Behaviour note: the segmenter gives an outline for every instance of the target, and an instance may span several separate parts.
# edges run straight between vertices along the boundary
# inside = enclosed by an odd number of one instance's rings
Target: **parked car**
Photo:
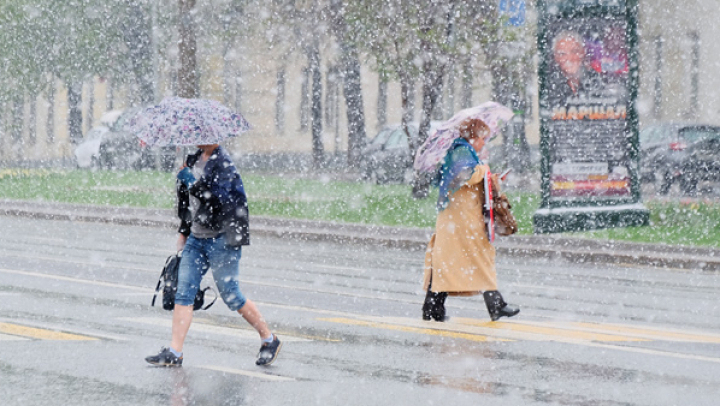
[[[412,167],[414,158],[410,153],[408,138],[401,125],[392,125],[384,128],[374,137],[369,142],[363,151],[364,157],[362,171],[363,177],[367,180],[372,180],[379,184],[393,182],[408,183],[412,178],[413,171]],[[407,126],[413,141],[418,138],[418,126],[415,122]],[[440,122],[431,122],[431,134]]]
[[[83,168],[99,167],[100,146],[104,138],[106,138],[110,130],[121,116],[124,110],[112,110],[104,113],[100,119],[100,125],[91,129],[84,137],[83,141],[76,147],[74,153],[78,167]]]
[[[104,136],[106,135],[109,130],[108,126],[103,125],[92,128],[85,136],[84,141],[75,148],[74,154],[76,158],[77,166],[80,168],[90,168],[99,166],[99,161],[98,163],[99,155],[100,145]]]
[[[101,126],[95,127],[86,135],[84,140],[75,150],[75,155],[79,167],[90,167],[106,169],[137,170],[148,169],[173,170],[175,166],[176,152],[176,147],[150,148],[143,145],[138,138],[127,129],[127,125],[131,117],[139,111],[140,107],[123,110],[116,110],[105,113],[101,119]]]
[[[641,180],[645,182],[656,182],[658,194],[667,194],[674,181],[679,181],[681,191],[685,194],[692,195],[696,194],[698,182],[703,181],[720,182],[720,126],[692,123],[663,123],[644,128],[640,133]]]

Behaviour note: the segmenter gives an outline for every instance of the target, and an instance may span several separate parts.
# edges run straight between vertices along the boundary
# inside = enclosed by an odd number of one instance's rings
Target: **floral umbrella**
[[[188,99],[176,97],[167,97],[158,105],[146,108],[140,111],[130,120],[129,127],[141,141],[150,146],[187,145],[200,145],[217,144],[230,137],[235,137],[250,129],[250,125],[240,114],[235,112],[215,101],[202,99]]]
[[[487,102],[478,106],[462,110],[453,116],[452,118],[438,126],[434,133],[426,139],[417,151],[414,163],[414,169],[423,172],[432,172],[436,171],[438,166],[443,159],[454,140],[460,137],[460,125],[465,121],[469,119],[479,119],[487,125],[490,131],[488,138],[493,138],[504,124],[512,118],[514,114],[512,110],[496,102]]]

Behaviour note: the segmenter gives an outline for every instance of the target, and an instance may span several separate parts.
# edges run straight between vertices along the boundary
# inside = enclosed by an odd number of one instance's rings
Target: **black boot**
[[[438,293],[428,290],[426,296],[423,307],[423,320],[429,320],[433,319],[437,321],[444,321],[446,312],[444,305],[445,300],[448,294],[445,292],[438,292]]]
[[[504,301],[499,291],[485,291],[483,295],[490,316],[493,322],[502,317],[511,317],[519,313],[519,308],[508,304]]]

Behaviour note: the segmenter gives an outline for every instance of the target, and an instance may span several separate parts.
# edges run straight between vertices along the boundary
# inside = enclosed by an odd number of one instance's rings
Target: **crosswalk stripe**
[[[211,322],[196,318],[191,325],[191,333],[203,333],[210,334],[231,336],[235,338],[259,341],[258,333],[254,330],[239,328],[221,326],[210,324]],[[172,321],[170,318],[150,317],[140,317],[136,318],[119,318],[119,320],[155,326],[159,326],[168,329],[172,328]],[[305,338],[284,334],[277,332],[283,342],[308,342],[313,340]]]
[[[371,327],[384,329],[414,333],[454,338],[459,338],[477,342],[498,341],[513,341],[507,339],[492,337],[476,334],[429,328],[422,328],[370,321],[337,317],[338,318],[320,318],[317,320],[342,324],[351,325]]]
[[[655,340],[672,341],[681,341],[711,343],[720,344],[720,335],[709,334],[705,333],[684,333],[673,331],[658,329],[625,326],[614,324],[603,324],[576,322],[571,325],[577,329],[589,331],[604,331],[621,333]]]
[[[82,341],[86,341],[97,340],[97,338],[86,336],[50,330],[24,326],[10,323],[0,323],[0,333],[16,336],[25,337],[33,339],[46,340],[59,340]]]
[[[652,341],[648,339],[621,335],[615,335],[581,331],[575,329],[565,328],[559,328],[536,325],[540,323],[530,324],[525,324],[521,322],[487,322],[464,318],[453,318],[453,321],[458,323],[492,329],[516,331],[550,337],[555,337],[570,338],[591,341],[618,342],[637,341]]]
[[[27,341],[28,339],[21,337],[12,335],[0,334],[0,341]]]
[[[89,280],[77,278],[42,273],[8,269],[0,269],[0,272],[15,274],[20,275],[45,278],[76,283],[80,283],[98,286],[128,289],[139,291],[148,292],[148,294],[152,294],[152,288],[145,288],[134,286],[98,281]]]
[[[206,365],[196,367],[198,368],[239,375],[271,381],[296,381],[296,378],[268,374],[251,371],[237,369],[220,366]]]

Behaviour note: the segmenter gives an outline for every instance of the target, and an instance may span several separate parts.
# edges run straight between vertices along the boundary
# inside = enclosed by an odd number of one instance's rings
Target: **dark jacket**
[[[249,216],[247,199],[241,178],[227,152],[222,147],[218,147],[209,158],[204,171],[204,175],[195,181],[189,188],[177,181],[178,215],[181,221],[179,232],[186,236],[190,234],[192,223],[196,222],[212,230],[219,231],[224,230],[226,241],[226,245],[234,247],[245,245],[249,245]],[[190,194],[200,200],[200,206],[193,219],[189,199]],[[203,151],[199,150],[195,153],[187,156],[186,165],[192,168]]]

